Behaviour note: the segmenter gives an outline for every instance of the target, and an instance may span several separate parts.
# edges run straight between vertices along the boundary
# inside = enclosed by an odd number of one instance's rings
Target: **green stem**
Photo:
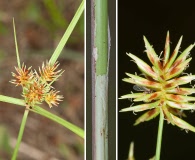
[[[93,0],[92,8],[94,9],[92,12],[93,17],[92,18],[92,32],[93,37],[92,39],[93,55],[93,59],[92,63],[93,67],[93,71],[92,72],[94,81],[92,81],[93,89],[93,136],[93,146],[92,144],[93,150],[93,159],[96,160],[108,160],[108,70],[109,52],[108,45],[109,47],[108,41],[109,43],[108,34],[108,1],[106,0]]]
[[[158,134],[156,148],[156,153],[155,160],[160,160],[161,147],[162,137],[163,127],[164,119],[164,115],[161,109],[160,112],[160,116],[159,121]]]
[[[96,74],[99,75],[105,74],[107,73],[108,55],[108,19],[107,0],[95,0],[95,38],[95,46],[97,49],[97,53],[96,70]]]
[[[29,111],[27,108],[26,108],[24,113],[20,128],[18,136],[16,145],[14,151],[13,156],[12,154],[12,159],[10,160],[15,160],[17,156],[19,148],[22,138],[25,126]]]

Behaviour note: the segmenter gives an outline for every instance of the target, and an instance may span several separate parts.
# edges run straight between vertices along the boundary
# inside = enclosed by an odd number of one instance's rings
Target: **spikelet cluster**
[[[156,53],[153,48],[145,37],[144,38],[145,45],[146,49],[146,53],[153,67],[150,66],[139,58],[131,53],[127,54],[131,59],[135,62],[142,73],[141,76],[136,75],[127,73],[128,78],[124,78],[123,81],[133,84],[135,89],[139,93],[133,93],[121,96],[120,100],[121,99],[131,99],[135,102],[143,102],[143,104],[128,107],[121,110],[121,112],[131,111],[136,112],[144,111],[149,110],[136,120],[135,125],[145,121],[148,121],[156,117],[162,110],[165,120],[166,120],[173,125],[175,125],[183,129],[188,130],[195,132],[195,128],[180,118],[185,117],[184,110],[195,110],[195,97],[189,96],[195,92],[193,85],[189,88],[182,86],[189,83],[195,79],[195,75],[189,74],[183,74],[184,70],[188,67],[192,58],[188,55],[194,46],[194,43],[188,47],[179,55],[179,51],[182,40],[182,36],[178,43],[171,56],[170,55],[170,42],[169,31],[166,38],[165,47],[162,58],[158,57]]]
[[[51,85],[52,83],[58,79],[58,77],[64,72],[61,70],[57,70],[59,63],[57,62],[53,65],[51,65],[48,61],[45,63],[43,62],[41,69],[39,66],[39,74],[36,70],[34,71],[30,68],[32,67],[27,68],[23,63],[21,67],[15,67],[16,73],[11,72],[14,79],[9,81],[17,86],[22,86],[23,90],[22,95],[23,96],[26,103],[27,104],[32,107],[37,104],[41,104],[44,101],[48,104],[50,108],[54,105],[55,106],[59,105],[59,101],[62,101],[63,96],[62,95],[58,95],[59,91],[54,90],[54,89]]]

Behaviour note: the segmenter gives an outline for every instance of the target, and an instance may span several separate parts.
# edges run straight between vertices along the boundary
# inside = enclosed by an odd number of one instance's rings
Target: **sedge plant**
[[[13,19],[14,34],[17,62],[18,66],[14,68],[16,71],[12,73],[13,78],[10,82],[17,86],[22,86],[22,94],[23,99],[18,99],[13,97],[9,97],[4,95],[0,95],[0,101],[9,103],[25,107],[25,109],[18,136],[16,145],[12,156],[12,160],[16,160],[23,134],[28,115],[30,111],[37,113],[54,121],[61,125],[70,130],[82,138],[84,138],[84,131],[80,128],[71,123],[48,111],[40,107],[41,103],[45,101],[51,109],[54,106],[58,106],[59,102],[63,100],[63,96],[59,94],[59,91],[56,91],[52,84],[59,79],[64,70],[58,69],[60,64],[57,61],[58,58],[73,30],[81,16],[83,12],[84,8],[85,1],[83,0],[80,5],[72,20],[64,34],[57,47],[51,57],[49,61],[43,62],[41,67],[37,71],[32,69],[31,67],[27,67],[23,62],[21,65],[20,59],[17,42],[14,20]]]
[[[147,111],[136,120],[134,125],[137,125],[143,122],[151,120],[160,114],[156,148],[155,160],[160,160],[160,155],[162,138],[163,126],[163,122],[166,121],[171,124],[181,128],[185,130],[195,132],[195,127],[186,122],[181,118],[186,116],[183,111],[188,110],[195,110],[195,96],[189,96],[195,92],[194,86],[186,87],[183,86],[195,80],[195,75],[184,73],[185,69],[189,66],[189,62],[193,59],[190,56],[190,51],[193,49],[194,45],[193,43],[182,52],[179,51],[182,40],[182,36],[179,40],[172,54],[170,54],[170,39],[169,32],[167,32],[165,47],[162,57],[157,55],[155,51],[146,38],[144,36],[144,41],[146,49],[145,52],[152,65],[151,66],[133,54],[127,53],[128,56],[135,62],[142,73],[141,75],[127,73],[125,74],[129,77],[122,80],[128,83],[134,84],[134,89],[139,92],[124,95],[119,99],[132,99],[133,102],[141,102],[144,104],[134,105],[123,109],[119,112],[124,112],[131,111],[136,112]]]

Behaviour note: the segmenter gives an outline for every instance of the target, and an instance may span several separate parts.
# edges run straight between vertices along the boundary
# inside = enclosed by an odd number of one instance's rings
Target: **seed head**
[[[31,67],[27,68],[26,67],[24,64],[25,63],[23,63],[21,68],[17,67],[15,67],[15,69],[17,73],[13,73],[12,71],[12,76],[16,79],[9,81],[12,83],[16,85],[17,86],[22,85],[20,86],[25,86],[26,84],[32,80],[33,76],[33,74],[31,70]]]
[[[57,62],[53,65],[51,65],[47,60],[47,62],[42,64],[42,68],[39,67],[39,71],[40,75],[41,76],[43,80],[48,81],[53,81],[61,71],[61,70],[56,71],[56,70],[59,65],[59,63]]]
[[[145,121],[148,121],[156,117],[160,112],[162,110],[165,118],[168,122],[181,128],[195,132],[195,128],[180,118],[178,117],[185,117],[185,114],[181,111],[186,110],[195,110],[195,97],[189,95],[195,93],[195,89],[191,87],[192,88],[185,88],[181,86],[190,83],[195,79],[195,75],[189,74],[183,76],[182,74],[184,70],[188,67],[190,62],[192,58],[188,57],[190,52],[194,46],[194,43],[188,47],[179,55],[178,54],[182,39],[181,37],[176,47],[171,56],[170,55],[170,42],[169,31],[167,35],[162,59],[158,57],[156,53],[146,38],[144,37],[145,44],[147,57],[148,57],[152,65],[152,67],[136,56],[131,53],[127,54],[137,65],[141,71],[143,76],[140,76],[127,73],[128,78],[124,78],[123,81],[136,85],[134,88],[143,88],[136,91],[140,93],[133,93],[121,96],[120,100],[121,99],[133,99],[134,102],[144,102],[143,104],[137,105],[122,109],[121,112],[131,111],[136,112],[144,111],[149,110],[136,120],[135,125]]]
[[[12,83],[17,85],[15,86],[17,86],[21,85],[23,89],[22,95],[27,105],[32,106],[32,107],[37,104],[41,104],[44,100],[45,101],[47,102],[50,108],[54,105],[56,106],[59,104],[58,101],[62,101],[63,96],[59,95],[57,95],[58,91],[54,91],[53,87],[50,85],[55,81],[56,81],[59,76],[61,76],[61,75],[63,71],[60,70],[56,71],[56,70],[59,65],[60,64],[56,63],[53,65],[49,64],[49,61],[44,64],[43,62],[41,70],[39,67],[39,75],[36,70],[33,72],[30,66],[27,70],[26,67],[23,63],[22,68],[15,67],[17,74],[13,73],[12,72],[12,76],[16,79],[9,81]]]
[[[59,104],[58,101],[62,101],[63,97],[62,95],[58,95],[56,94],[60,91],[56,91],[52,90],[47,94],[46,93],[45,100],[48,104],[51,109],[52,105],[58,106],[57,105]]]

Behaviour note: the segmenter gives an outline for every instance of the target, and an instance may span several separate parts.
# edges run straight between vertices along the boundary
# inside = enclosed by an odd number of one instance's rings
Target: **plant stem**
[[[92,72],[93,76],[92,81],[92,99],[93,107],[92,112],[93,122],[93,130],[92,134],[93,140],[92,144],[93,152],[93,160],[108,160],[108,63],[109,59],[108,40],[108,13],[107,0],[93,0],[92,3],[92,39],[93,58],[92,59]]]
[[[107,0],[95,0],[95,24],[96,28],[95,33],[95,47],[97,48],[96,71],[97,76],[100,75],[106,74],[107,73],[108,55],[108,22],[107,5]]]
[[[155,160],[160,160],[161,147],[162,137],[163,127],[164,119],[164,115],[161,109],[160,110],[160,116],[159,121],[158,134],[156,148],[156,153]]]
[[[19,148],[22,138],[25,126],[29,111],[27,108],[28,107],[26,107],[23,117],[20,128],[18,136],[16,145],[14,151],[13,156],[12,154],[12,159],[10,160],[15,160],[17,157],[18,152]]]

